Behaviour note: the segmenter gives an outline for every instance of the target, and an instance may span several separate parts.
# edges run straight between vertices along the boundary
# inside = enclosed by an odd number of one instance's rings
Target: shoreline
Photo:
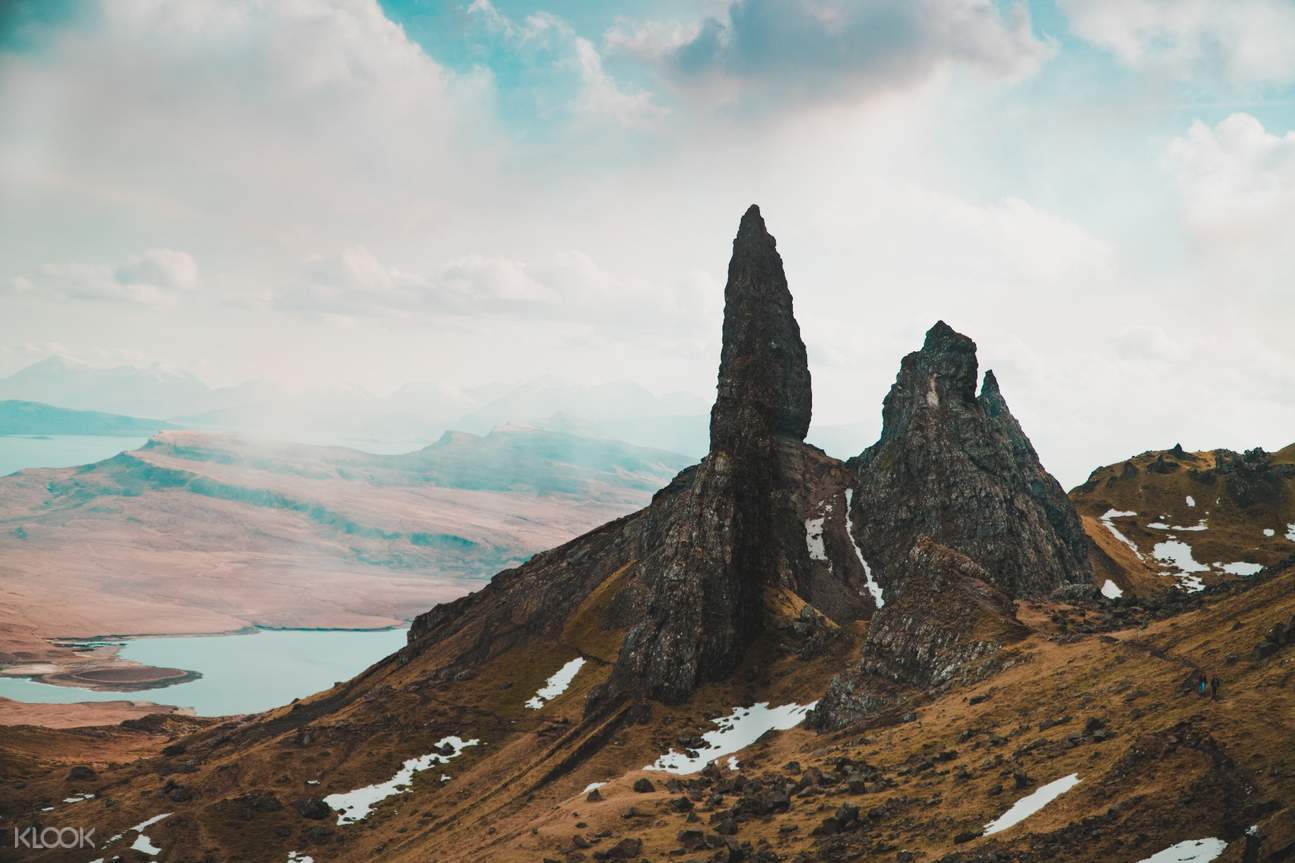
[[[48,685],[108,692],[129,692],[170,687],[202,678],[202,673],[197,671],[149,665],[118,657],[127,642],[148,639],[189,638],[211,638],[253,635],[261,632],[368,633],[407,630],[412,621],[403,621],[401,625],[377,627],[281,627],[256,624],[225,631],[177,634],[173,633],[107,634],[81,637],[67,636],[51,636],[44,638],[51,646],[80,654],[87,653],[101,655],[79,656],[72,660],[16,663],[0,665],[0,678],[24,679]],[[97,672],[121,672],[136,669],[142,678],[118,683],[80,676]],[[144,675],[159,672],[175,672],[164,676],[145,680]],[[45,670],[26,672],[13,670],[47,665]]]

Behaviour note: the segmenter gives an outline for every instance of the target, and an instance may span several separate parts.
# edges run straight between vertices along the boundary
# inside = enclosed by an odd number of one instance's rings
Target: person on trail
[[[1198,693],[1201,697],[1205,697],[1208,693],[1208,684],[1207,677],[1204,672],[1200,672],[1198,680],[1198,685],[1197,689]]]
[[[1221,686],[1221,681],[1218,675],[1214,675],[1210,681],[1211,699],[1218,700],[1219,690]]]

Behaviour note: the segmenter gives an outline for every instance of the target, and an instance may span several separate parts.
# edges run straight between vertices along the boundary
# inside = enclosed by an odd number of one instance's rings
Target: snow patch
[[[148,836],[142,833],[137,836],[130,849],[138,851],[151,856],[157,855],[161,853],[161,848],[152,844]]]
[[[578,657],[566,663],[546,681],[545,685],[530,699],[526,703],[526,707],[537,710],[541,708],[548,702],[563,694],[586,661],[583,657]]]
[[[314,863],[313,857],[306,855],[299,855],[297,851],[293,850],[289,852],[288,863]]]
[[[456,736],[448,736],[437,742],[437,748],[447,745],[454,751],[446,755],[433,753],[406,760],[399,771],[388,781],[354,790],[350,792],[333,794],[322,799],[324,803],[339,813],[337,824],[342,825],[364,819],[378,802],[390,796],[407,791],[414,774],[427,769],[436,764],[443,764],[456,757],[467,747],[477,745],[479,740],[464,740]]]
[[[1251,576],[1256,574],[1263,569],[1263,565],[1254,563],[1244,562],[1232,562],[1234,563],[1223,564],[1219,567],[1224,571],[1231,574],[1242,576]]]
[[[869,564],[865,560],[853,534],[852,523],[850,515],[853,489],[845,489],[846,507],[846,531],[857,558],[864,569],[868,590],[879,610],[885,605],[881,586],[875,580]]]
[[[1262,530],[1265,537],[1274,537],[1276,532],[1275,529],[1270,528],[1266,528]]]
[[[1217,838],[1200,839],[1182,841],[1138,862],[1141,863],[1209,863],[1221,855],[1227,846],[1227,842]]]
[[[1188,526],[1173,526],[1160,522],[1149,523],[1147,527],[1153,529],[1169,531],[1182,531],[1187,532],[1204,531],[1208,529],[1208,524],[1207,519],[1203,518],[1196,525]]]
[[[71,797],[63,799],[63,802],[68,804],[75,803],[95,798],[95,794],[91,793],[83,793],[85,794],[75,795]]]
[[[1110,599],[1114,599],[1122,597],[1122,590],[1111,579],[1106,579],[1101,589],[1101,594]]]
[[[1186,495],[1186,503],[1189,508],[1196,508],[1196,503],[1194,497],[1190,495]]]
[[[604,781],[605,782],[593,782],[589,784],[583,789],[582,794],[587,794],[592,791],[605,786],[608,782]]]
[[[1100,520],[1104,527],[1119,541],[1132,550],[1139,560],[1146,560],[1135,544],[1116,528],[1111,519],[1136,516],[1137,512],[1127,511],[1121,511],[1110,509],[1101,516]]]
[[[826,554],[823,537],[825,517],[805,520],[806,540],[809,555],[812,560],[827,562],[831,565],[830,561]]]
[[[772,730],[787,730],[800,724],[817,702],[804,705],[790,703],[771,709],[766,701],[747,707],[736,707],[731,714],[712,720],[718,729],[701,735],[706,745],[692,754],[671,750],[643,769],[684,775],[698,772],[712,761],[737,752],[753,743],[766,732]]]
[[[1203,589],[1204,584],[1194,573],[1208,571],[1209,567],[1194,560],[1191,547],[1187,543],[1172,539],[1164,542],[1156,543],[1153,549],[1153,556],[1160,561],[1171,565],[1178,570],[1173,574],[1182,588],[1188,592],[1196,592]]]
[[[1290,541],[1295,542],[1295,523],[1291,523],[1287,525],[1287,532],[1285,538]]]
[[[1077,774],[1073,773],[1040,787],[1018,801],[1001,816],[985,826],[985,835],[993,834],[1007,829],[1020,823],[1078,784],[1080,780]]]

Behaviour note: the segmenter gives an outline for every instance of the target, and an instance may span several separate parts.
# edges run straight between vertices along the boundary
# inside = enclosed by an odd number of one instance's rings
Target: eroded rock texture
[[[992,372],[987,372],[980,396],[976,397],[977,363],[975,342],[940,321],[927,332],[922,350],[907,355],[883,406],[883,430],[880,440],[851,463],[859,476],[852,517],[860,546],[884,589],[897,590],[904,576],[900,563],[921,534],[967,555],[986,570],[987,580],[1013,597],[1041,596],[1066,583],[1091,580],[1086,541],[1077,515],[1059,484],[1040,464],[1036,452],[1008,408]]]
[[[972,559],[922,535],[897,565],[902,572],[901,586],[871,621],[858,668],[835,678],[811,719],[819,727],[835,727],[928,695],[950,685],[965,684],[984,677],[1000,667],[1002,648],[1025,637],[1027,630],[1015,617],[1012,599],[988,581],[988,573]]]
[[[652,548],[643,562],[640,600],[621,605],[636,621],[625,640],[603,698],[628,693],[675,701],[685,698],[699,682],[721,678],[731,672],[761,628],[762,588],[779,583],[794,585],[806,579],[809,568],[803,525],[797,515],[802,441],[810,423],[811,401],[809,369],[780,257],[757,207],[752,206],[742,219],[728,273],[717,397],[711,416],[711,450],[698,469],[685,496],[654,520]]]

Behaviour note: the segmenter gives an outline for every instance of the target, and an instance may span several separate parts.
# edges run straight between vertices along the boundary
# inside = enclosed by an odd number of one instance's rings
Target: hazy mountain
[[[61,357],[52,356],[24,368],[5,378],[0,378],[0,398],[40,402],[76,410],[90,410],[127,415],[171,418],[246,402],[258,401],[266,397],[266,386],[259,384],[248,384],[214,390],[190,373],[156,366],[145,368],[129,366],[98,368]]]
[[[0,402],[0,434],[73,435],[120,435],[147,434],[175,427],[163,421],[92,411],[75,411],[29,401],[8,400]]]

